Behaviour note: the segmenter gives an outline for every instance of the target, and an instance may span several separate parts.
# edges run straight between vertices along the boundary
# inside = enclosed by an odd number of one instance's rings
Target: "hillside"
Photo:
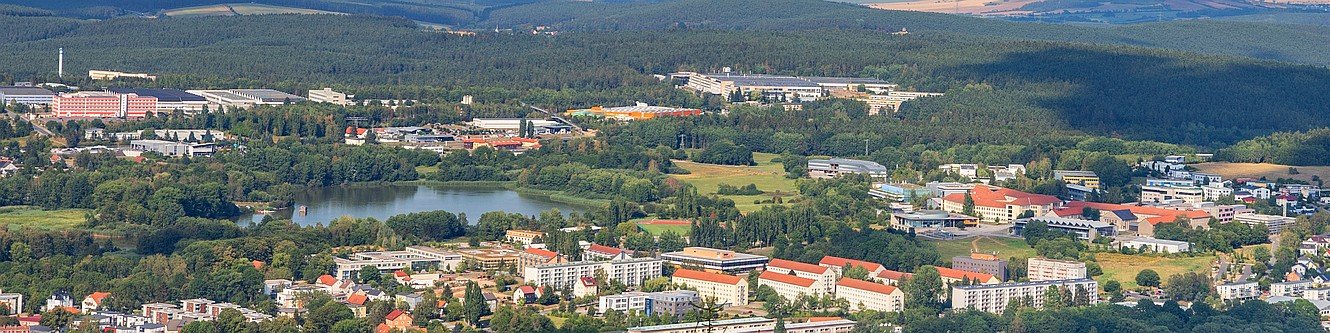
[[[423,31],[405,19],[345,15],[265,15],[249,16],[144,19],[128,18],[94,22],[56,21],[48,17],[0,17],[0,26],[32,26],[1,44],[0,67],[20,78],[52,74],[51,58],[55,49],[64,46],[69,73],[100,67],[163,74],[160,83],[174,85],[307,87],[333,83],[355,85],[357,90],[389,92],[418,91],[417,86],[458,87],[447,95],[454,99],[465,91],[498,100],[521,100],[560,108],[604,103],[623,104],[637,100],[672,105],[700,106],[703,101],[658,82],[647,74],[683,70],[716,70],[725,65],[739,71],[807,75],[874,76],[922,91],[948,91],[948,97],[908,104],[899,116],[903,120],[860,125],[902,130],[900,142],[1004,143],[1029,141],[1028,133],[1083,133],[1216,147],[1278,131],[1297,131],[1330,125],[1330,69],[1142,48],[1038,41],[1014,42],[952,35],[922,33],[899,36],[860,30],[832,31],[649,31],[583,32],[552,36],[484,33],[471,38]],[[716,45],[725,45],[732,52],[716,52]],[[907,134],[928,127],[928,135]]]

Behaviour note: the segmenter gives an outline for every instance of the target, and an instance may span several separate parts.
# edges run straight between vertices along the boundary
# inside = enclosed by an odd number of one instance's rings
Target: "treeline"
[[[1303,132],[1280,132],[1265,136],[1239,142],[1230,147],[1218,151],[1214,157],[1219,160],[1238,162],[1269,163],[1304,166],[1330,165],[1330,128],[1319,128]]]

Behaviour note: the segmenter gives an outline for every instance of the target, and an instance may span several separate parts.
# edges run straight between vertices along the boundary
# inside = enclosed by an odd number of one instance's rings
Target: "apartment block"
[[[1270,295],[1272,296],[1303,297],[1306,291],[1312,287],[1313,283],[1311,280],[1301,280],[1299,281],[1293,281],[1274,283],[1270,284]]]
[[[772,259],[768,264],[766,271],[787,275],[791,275],[816,281],[813,286],[817,293],[824,294],[833,293],[838,277],[835,271],[827,267],[822,266],[780,259]]]
[[[1084,292],[1087,300],[1091,303],[1098,302],[1098,283],[1092,279],[1075,279],[1073,280],[1058,280],[1031,282],[956,286],[951,287],[952,293],[952,308],[957,309],[972,308],[976,310],[993,313],[1002,313],[1012,299],[1028,299],[1033,302],[1032,307],[1037,308],[1042,308],[1045,293],[1049,291],[1050,287],[1065,288],[1075,297]]]
[[[816,280],[799,277],[794,275],[778,273],[768,270],[761,273],[758,278],[758,285],[770,287],[779,295],[789,301],[793,301],[803,296],[819,296],[824,294],[825,288],[819,285]]]
[[[841,278],[836,285],[836,297],[847,300],[852,308],[860,311],[865,310],[873,310],[883,312],[896,312],[904,309],[904,293],[896,287],[883,284],[847,278]]]
[[[1248,282],[1233,282],[1216,285],[1215,288],[1217,294],[1221,300],[1244,300],[1255,299],[1261,295],[1261,291],[1258,283],[1254,281]]]
[[[1085,263],[1076,261],[1061,260],[1035,257],[1027,259],[1027,276],[1030,281],[1066,280],[1073,279],[1083,279],[1088,277]]]
[[[700,297],[716,299],[717,303],[733,306],[742,306],[748,304],[748,282],[738,276],[686,269],[677,269],[671,278],[672,283],[683,285],[698,292]]]
[[[972,253],[968,256],[957,256],[952,258],[952,268],[965,271],[989,274],[995,276],[1000,280],[1006,281],[1007,261],[998,257],[994,254],[986,253]]]
[[[697,291],[687,290],[655,292],[650,293],[642,292],[627,292],[623,294],[600,296],[597,310],[602,313],[612,310],[628,313],[634,311],[647,315],[653,315],[659,313],[665,313],[677,317],[681,316],[694,309],[694,305],[702,301]]]
[[[649,279],[662,276],[663,261],[655,258],[633,258],[625,260],[603,262],[599,261],[580,261],[541,265],[525,267],[523,276],[526,282],[538,286],[549,286],[558,289],[573,288],[581,277],[594,277],[597,270],[604,271],[608,279],[622,283],[628,286],[636,286]]]

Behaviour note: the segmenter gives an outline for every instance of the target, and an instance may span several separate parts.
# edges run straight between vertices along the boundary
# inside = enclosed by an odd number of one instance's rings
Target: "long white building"
[[[1027,276],[1030,281],[1038,281],[1080,279],[1087,278],[1087,271],[1085,263],[1076,261],[1049,259],[1036,257],[1027,259]]]
[[[664,261],[653,258],[631,258],[626,260],[608,261],[581,261],[529,266],[525,267],[523,276],[526,282],[539,286],[549,286],[557,289],[572,288],[581,277],[594,277],[597,270],[603,270],[608,279],[620,282],[628,286],[636,286],[649,279],[662,276]]]
[[[896,312],[904,309],[904,294],[900,289],[893,286],[877,283],[848,278],[842,278],[836,285],[835,297],[847,300],[852,308],[858,310],[873,310],[881,312]]]
[[[780,259],[772,259],[768,264],[766,271],[772,272],[785,275],[791,275],[814,281],[812,288],[814,293],[819,294],[827,294],[834,293],[835,289],[835,285],[838,277],[835,271],[827,267],[811,264]]]
[[[1075,279],[1073,280],[1058,280],[1031,282],[956,286],[952,286],[952,308],[957,309],[972,308],[981,311],[993,313],[1002,313],[1011,299],[1028,299],[1033,302],[1029,305],[1035,308],[1042,308],[1045,294],[1050,287],[1067,288],[1074,299],[1079,292],[1084,292],[1088,301],[1093,303],[1098,301],[1098,283],[1092,279]]]

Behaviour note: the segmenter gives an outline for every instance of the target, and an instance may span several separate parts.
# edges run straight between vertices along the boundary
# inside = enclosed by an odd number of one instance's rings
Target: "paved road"
[[[55,133],[46,128],[43,124],[40,124],[38,120],[39,118],[34,119],[29,121],[33,126],[35,131],[37,131],[40,135],[47,136],[55,136]]]

